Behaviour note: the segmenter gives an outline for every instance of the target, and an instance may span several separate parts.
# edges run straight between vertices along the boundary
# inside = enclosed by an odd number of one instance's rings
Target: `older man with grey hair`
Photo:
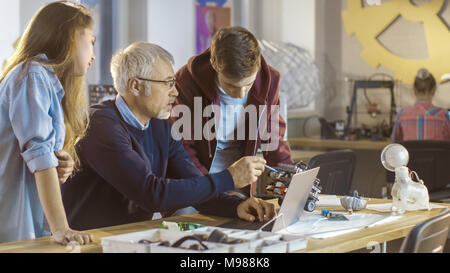
[[[78,143],[77,148],[83,169],[62,186],[63,199],[70,225],[74,228],[82,230],[142,221],[152,219],[153,212],[163,212],[193,206],[202,213],[228,217],[238,217],[249,221],[262,220],[274,217],[274,205],[255,198],[245,199],[229,193],[250,183],[264,171],[264,160],[256,157],[242,158],[224,171],[203,176],[192,163],[181,142],[171,138],[171,125],[168,120],[173,103],[178,93],[175,87],[172,55],[158,45],[149,43],[139,42],[114,55],[110,65],[115,87],[119,94],[116,98],[91,107],[89,127],[85,138]]]

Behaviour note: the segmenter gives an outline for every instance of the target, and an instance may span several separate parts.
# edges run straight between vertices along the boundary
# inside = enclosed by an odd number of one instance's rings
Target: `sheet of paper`
[[[316,204],[316,206],[325,207],[332,207],[336,206],[340,207],[341,206],[340,199],[335,195],[319,195],[319,200]]]
[[[366,209],[381,212],[391,212],[392,202],[388,203],[378,204],[371,204],[367,205]],[[446,207],[444,206],[432,203],[430,203],[430,207],[431,209],[435,209],[439,208],[441,209]]]
[[[385,223],[390,221],[394,221],[403,216],[395,216],[359,213],[354,213],[350,215],[346,213],[341,213],[350,220],[348,221],[331,221],[324,217],[318,211],[310,213],[304,214],[299,221],[292,225],[277,232],[277,233],[294,235],[299,236],[306,236],[312,238],[327,238],[341,235],[347,233],[356,231],[367,227],[371,227],[377,224]]]
[[[368,204],[366,208],[366,209],[381,212],[391,212],[392,203],[383,203],[381,204]]]
[[[374,227],[374,226],[388,223],[398,220],[404,216],[400,215],[397,215],[395,216],[388,216],[385,218],[375,222],[372,224],[366,227]]]

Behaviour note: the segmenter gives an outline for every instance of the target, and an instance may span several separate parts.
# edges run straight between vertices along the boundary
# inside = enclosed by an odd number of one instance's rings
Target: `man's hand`
[[[248,156],[242,158],[231,165],[228,169],[232,176],[236,189],[240,189],[256,181],[259,176],[263,173],[264,169],[264,165],[266,162],[264,159],[256,156]]]
[[[260,222],[271,219],[275,216],[275,206],[271,203],[262,200],[262,199],[252,197],[238,205],[237,209],[237,213],[239,218],[247,221],[254,222],[257,218]]]
[[[74,169],[74,162],[71,156],[66,151],[62,150],[55,153],[58,159],[59,163],[57,170],[59,182],[60,184],[64,184],[70,176],[72,173]]]

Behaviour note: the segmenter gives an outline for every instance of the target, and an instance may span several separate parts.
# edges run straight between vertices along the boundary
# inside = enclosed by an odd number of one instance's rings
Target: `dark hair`
[[[258,42],[254,35],[243,27],[226,27],[218,30],[211,43],[211,62],[214,68],[217,72],[222,73],[231,78],[241,79],[250,76],[261,68],[261,54]]]
[[[427,69],[423,68],[418,71],[418,72],[415,78],[414,85],[414,89],[416,93],[425,95],[426,94],[434,94],[434,93],[436,89],[436,81],[434,77]]]

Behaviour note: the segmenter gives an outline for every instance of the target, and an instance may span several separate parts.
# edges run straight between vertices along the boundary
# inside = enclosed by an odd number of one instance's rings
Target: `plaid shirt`
[[[450,121],[446,110],[434,106],[430,101],[417,101],[413,106],[407,107],[401,110],[397,116],[397,120],[394,127],[391,137],[393,141],[422,140],[450,140]]]

